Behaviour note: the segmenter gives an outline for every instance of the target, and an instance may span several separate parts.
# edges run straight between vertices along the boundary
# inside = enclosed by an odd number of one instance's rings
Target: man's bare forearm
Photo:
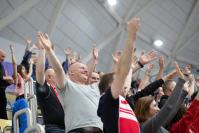
[[[60,62],[56,56],[53,50],[51,49],[46,51],[48,56],[48,59],[53,68],[55,72],[55,74],[57,85],[59,89],[63,89],[65,85],[65,75],[64,70],[63,70]]]
[[[43,85],[45,81],[45,75],[44,77],[45,69],[44,71],[45,67],[45,50],[41,49],[39,53],[38,59],[36,65],[36,81],[41,85]]]

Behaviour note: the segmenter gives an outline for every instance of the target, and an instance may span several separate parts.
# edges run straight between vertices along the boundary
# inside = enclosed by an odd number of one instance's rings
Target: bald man
[[[1,48],[0,51],[0,119],[7,119],[7,115],[6,110],[7,101],[5,91],[6,87],[13,83],[14,83],[13,78],[9,76],[6,76],[4,68],[2,64],[3,63],[6,56],[6,54]]]
[[[48,57],[48,59],[53,68],[55,72],[55,80],[59,89],[59,95],[63,104],[64,111],[65,115],[65,133],[102,133],[102,123],[100,119],[97,115],[97,111],[100,95],[99,89],[97,84],[91,84],[87,85],[88,77],[88,69],[86,65],[78,62],[73,63],[69,67],[68,73],[69,77],[70,78],[66,77],[65,73],[60,63],[51,47],[51,45],[50,40],[49,40],[44,37],[40,36],[40,40],[41,39],[47,53]]]

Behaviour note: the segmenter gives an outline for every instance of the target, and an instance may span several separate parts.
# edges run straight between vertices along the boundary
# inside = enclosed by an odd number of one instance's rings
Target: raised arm
[[[138,88],[138,91],[140,91],[144,89],[150,82],[150,78],[152,76],[150,75],[153,68],[153,64],[148,64],[147,69],[144,76],[143,80],[141,80],[141,82]]]
[[[55,76],[57,85],[60,90],[64,89],[65,85],[65,74],[64,70],[63,70],[60,62],[56,56],[54,51],[53,51],[51,42],[47,36],[46,34],[39,34],[39,38],[40,38],[43,45],[46,51],[48,58],[49,61],[53,68],[55,72]]]
[[[122,88],[123,88],[126,77],[131,67],[132,54],[134,47],[134,42],[136,38],[136,34],[139,26],[139,19],[137,18],[133,18],[128,24],[128,35],[126,43],[122,52],[121,57],[117,65],[115,73],[115,77],[111,86],[111,90],[113,97],[113,98],[117,99],[122,92]]]
[[[33,61],[30,57],[29,64],[29,70],[25,78],[25,81],[28,81],[30,79],[33,72]]]
[[[14,49],[13,45],[10,45],[10,49],[12,58],[13,70],[13,75],[14,83],[17,84],[17,67],[16,58],[14,53]]]
[[[45,74],[44,76],[45,71],[44,73],[45,69],[45,51],[44,47],[42,47],[39,52],[39,54],[36,65],[36,80],[40,85],[44,85],[45,79]]]
[[[185,82],[184,77],[184,76],[180,70],[180,69],[177,63],[175,64],[176,66],[176,72],[178,73],[179,79],[175,88],[172,94],[167,101],[163,107],[158,114],[157,114],[150,119],[146,122],[143,124],[143,128],[144,132],[157,132],[157,131],[161,126],[167,122],[163,119],[168,117],[167,116],[171,113],[173,112],[171,111],[175,108],[176,104],[176,99],[178,99],[180,95],[180,92]]]
[[[162,55],[159,59],[159,70],[156,78],[157,80],[162,78],[162,76],[164,72],[164,57]]]
[[[114,54],[112,54],[113,63],[112,70],[114,73],[116,71],[117,65],[118,62],[121,56],[121,51],[118,51]]]
[[[24,65],[27,70],[29,66],[29,61],[31,57],[32,53],[33,50],[37,48],[38,47],[34,44],[30,47],[28,46],[30,46],[32,41],[30,40],[25,41],[27,42],[27,45],[24,56],[23,55],[23,59],[21,63],[23,65]]]
[[[98,59],[98,49],[94,46],[92,50],[92,58],[88,65],[87,64],[88,70],[88,77],[87,84],[88,84],[90,79],[92,75],[92,72],[95,71]]]

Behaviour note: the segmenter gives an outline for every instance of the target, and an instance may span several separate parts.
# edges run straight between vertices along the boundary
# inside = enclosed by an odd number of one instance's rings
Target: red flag
[[[139,123],[133,111],[127,101],[121,96],[119,96],[119,118],[118,122],[119,128],[119,133],[140,133],[140,130]]]

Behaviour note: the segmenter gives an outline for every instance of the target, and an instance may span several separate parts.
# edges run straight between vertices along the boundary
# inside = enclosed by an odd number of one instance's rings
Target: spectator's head
[[[72,64],[69,66],[68,74],[70,79],[74,82],[80,84],[86,84],[86,83],[88,79],[88,70],[86,65],[79,62],[76,62]]]
[[[25,78],[25,77],[27,74],[26,68],[22,65],[18,65],[17,68],[17,73],[18,73],[23,77],[21,78]]]
[[[99,85],[100,93],[101,94],[105,92],[110,88],[113,81],[113,79],[114,73],[106,73],[108,74],[104,74],[101,78]]]
[[[155,91],[155,95],[154,93],[156,102],[158,102],[163,95],[164,95],[163,89],[164,88],[160,87]]]
[[[53,69],[52,68],[48,68],[45,73],[45,80],[49,83],[56,81],[55,80],[55,73]]]
[[[98,73],[94,72],[92,72],[92,74],[89,80],[90,85],[91,84],[96,83],[100,81],[100,77]]]
[[[137,102],[136,103],[135,108],[134,112],[135,110],[135,114],[137,118],[140,123],[144,123],[145,122],[157,113],[158,113],[160,109],[158,108],[157,104],[152,96],[148,96],[140,98],[139,98]]]
[[[165,82],[162,87],[163,87],[163,90],[164,94],[170,96],[172,93],[176,85],[176,82],[172,80],[169,80],[165,81]]]
[[[6,56],[6,54],[1,48],[0,50],[0,63],[3,62]]]

